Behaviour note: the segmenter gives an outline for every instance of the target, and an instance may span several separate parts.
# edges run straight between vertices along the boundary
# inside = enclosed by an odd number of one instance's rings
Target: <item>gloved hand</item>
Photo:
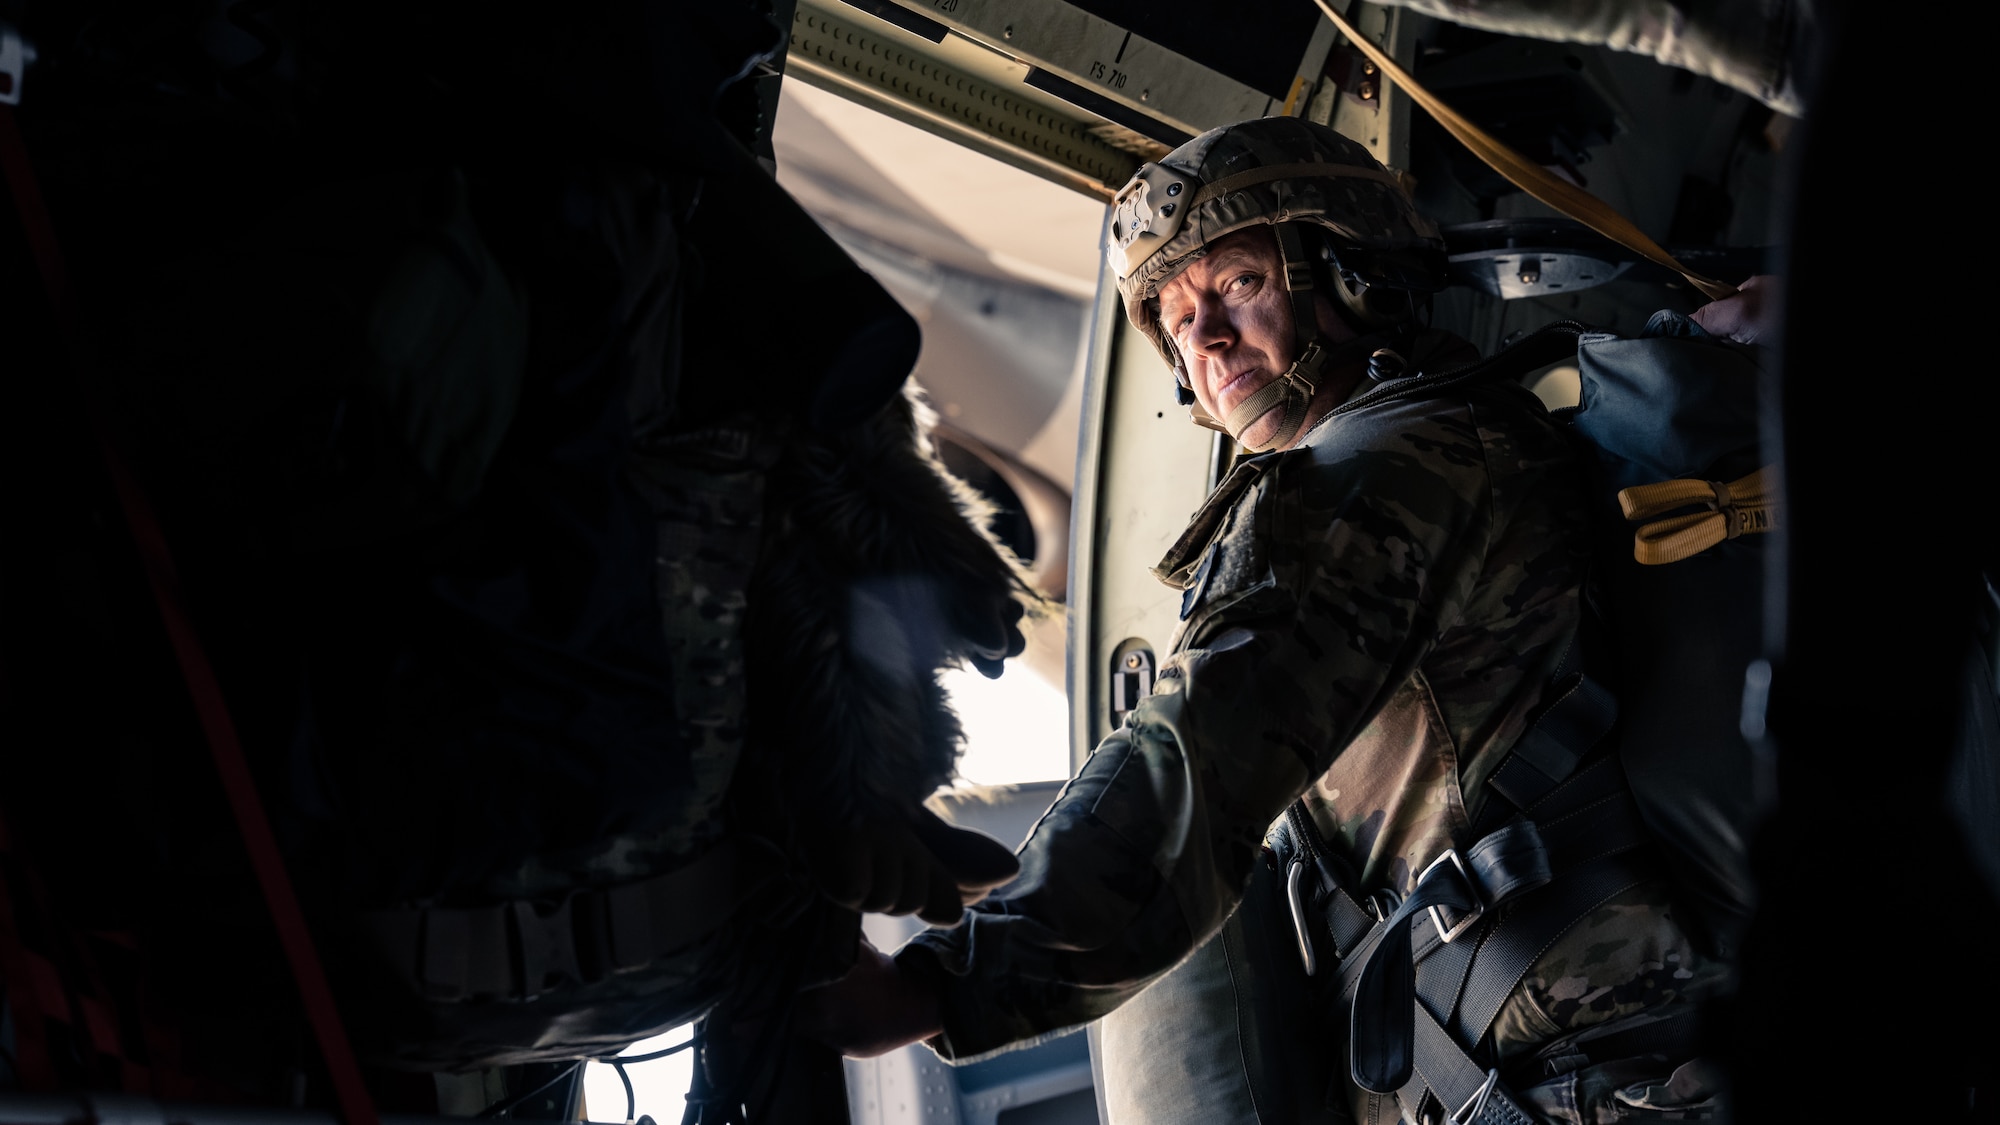
[[[966,639],[971,650],[966,658],[981,674],[990,679],[998,679],[1003,672],[1005,660],[1019,655],[1025,650],[1025,637],[1020,625],[1026,611],[1020,601],[1010,597],[994,606],[994,612],[983,621],[978,633],[968,635]]]
[[[825,845],[815,853],[815,874],[824,893],[839,905],[866,912],[897,915],[914,913],[927,923],[948,924],[958,921],[965,907],[1017,875],[1019,863],[1005,846],[983,833],[950,825],[921,807],[906,822],[886,817],[867,820],[844,831],[829,831]]]
[[[864,937],[853,969],[838,982],[802,992],[796,1015],[798,1033],[854,1058],[874,1057],[938,1034],[943,1028],[939,999],[921,978],[902,970],[897,961],[877,950]]]
[[[1776,334],[1783,322],[1783,279],[1772,275],[1756,275],[1741,283],[1738,294],[1708,304],[1692,313],[1690,319],[1712,335],[1744,344],[1774,343]]]

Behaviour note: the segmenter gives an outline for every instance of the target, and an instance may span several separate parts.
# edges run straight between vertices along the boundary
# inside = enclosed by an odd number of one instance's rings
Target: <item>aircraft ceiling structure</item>
[[[799,0],[785,71],[1107,202],[1136,167],[1208,128],[1247,118],[1298,111],[1313,93],[1335,34],[1311,0],[1273,0],[1237,6],[1219,23],[1212,6],[1181,0],[1167,3],[1106,0]]]

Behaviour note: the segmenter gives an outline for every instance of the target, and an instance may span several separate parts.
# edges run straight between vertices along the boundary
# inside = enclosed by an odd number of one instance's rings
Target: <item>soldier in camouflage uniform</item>
[[[1395,903],[1447,849],[1470,846],[1489,777],[1534,718],[1580,625],[1586,520],[1569,444],[1537,399],[1512,381],[1417,397],[1397,397],[1398,376],[1476,360],[1464,342],[1412,326],[1413,294],[1442,285],[1442,243],[1389,174],[1359,146],[1310,122],[1275,117],[1209,132],[1143,170],[1119,197],[1111,253],[1131,319],[1161,347],[1197,420],[1226,428],[1257,455],[1238,461],[1155,573],[1185,591],[1181,621],[1152,693],[1097,749],[1023,847],[1021,878],[952,927],[920,934],[890,962],[871,960],[815,1007],[822,1035],[857,1054],[924,1037],[946,1059],[969,1060],[1180,991],[1179,1001],[1154,1005],[1136,1079],[1109,1099],[1147,1122],[1317,1120],[1396,1121],[1399,1101],[1346,1086],[1273,1115],[1274,1092],[1252,1090],[1219,1107],[1199,1076],[1203,1044],[1243,1016],[1202,1003],[1189,980],[1246,920],[1292,941],[1288,920],[1230,918],[1252,883],[1270,878],[1267,830],[1297,800],[1364,893]],[[1579,1032],[1686,1006],[1720,984],[1726,968],[1699,955],[1676,923],[1662,881],[1623,884],[1543,950],[1490,1024],[1490,1062],[1508,1070],[1511,1105],[1549,1120],[1577,1122],[1701,1114],[1711,1092],[1679,1058],[1544,1063],[1545,1048]],[[1464,1120],[1508,1120],[1499,1097],[1471,1109]],[[1333,997],[1323,996],[1306,1019],[1334,1023]],[[1336,1063],[1318,1058],[1320,1091]]]

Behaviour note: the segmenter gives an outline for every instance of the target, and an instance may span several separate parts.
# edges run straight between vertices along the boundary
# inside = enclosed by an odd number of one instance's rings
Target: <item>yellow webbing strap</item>
[[[1777,467],[1774,463],[1733,482],[1680,479],[1622,489],[1617,495],[1621,510],[1629,521],[1653,520],[1642,525],[1635,534],[1634,558],[1643,565],[1659,565],[1681,561],[1730,538],[1767,532],[1779,526],[1779,508],[1777,500]],[[1699,503],[1706,510],[1660,519],[1662,514]]]
[[[1485,163],[1528,194],[1657,264],[1676,271],[1712,300],[1735,295],[1735,287],[1698,274],[1683,266],[1621,214],[1590,193],[1557,176],[1491,136],[1439,100],[1335,10],[1329,0],[1315,0],[1330,21],[1390,79],[1407,92],[1412,99]]]

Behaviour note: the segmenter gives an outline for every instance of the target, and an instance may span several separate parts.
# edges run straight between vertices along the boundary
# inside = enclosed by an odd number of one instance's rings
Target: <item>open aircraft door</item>
[[[1540,209],[1467,159],[1339,36],[1313,0],[1244,0],[1225,9],[1196,0],[772,0],[792,34],[782,72],[1107,203],[1134,170],[1203,130],[1272,113],[1308,117],[1339,129],[1411,181],[1420,206],[1444,227],[1455,287],[1436,298],[1435,319],[1489,353],[1526,330],[1562,317],[1630,333],[1657,307],[1692,308],[1697,298],[1682,283]],[[1347,18],[1458,109],[1547,167],[1587,187],[1704,273],[1733,281],[1765,269],[1764,249],[1776,240],[1777,159],[1793,121],[1712,80],[1602,48],[1526,41],[1439,23],[1406,10],[1348,0]],[[1072,491],[1066,605],[1072,770],[1146,693],[1178,619],[1180,597],[1147,574],[1236,455],[1228,439],[1188,424],[1149,342],[1126,323],[1109,272],[1100,269],[1092,311]],[[1015,1125],[1122,1121],[1105,1113],[1103,1052],[1076,1034],[964,1066],[947,1067],[921,1047],[847,1066],[848,1106],[815,1118],[869,1125],[940,1122]],[[1056,795],[1055,784],[1017,786],[998,802],[958,801],[954,817],[1014,843]],[[1898,641],[1914,630],[1889,613],[1862,629],[1820,603],[1824,652],[1870,668]],[[1837,741],[1835,708],[1820,716],[1793,703],[1792,723]],[[881,945],[901,941],[914,922],[872,918],[869,933]],[[1850,452],[1823,442],[1804,463],[1825,469]],[[1928,901],[1921,873],[1898,872],[1908,901]],[[1535,388],[1553,400],[1563,395],[1560,369]],[[1913,963],[1907,946],[1893,945],[1876,962]],[[1895,450],[1935,457],[1906,435]],[[1836,368],[1831,343],[1814,354]],[[1868,570],[1850,561],[1857,589]],[[1949,605],[1941,593],[1915,608]],[[1980,926],[1954,926],[1974,942]],[[1972,444],[1935,441],[1947,453]],[[1949,257],[1933,248],[1919,265]]]
[[[1451,259],[1451,288],[1434,298],[1433,323],[1463,335],[1488,355],[1528,330],[1565,318],[1635,335],[1656,308],[1692,311],[1701,299],[1686,283],[1529,199],[1469,156],[1337,33],[1312,0],[1240,5],[1222,17],[1208,4],[970,0],[801,0],[785,72],[1107,202],[1137,166],[1206,129],[1267,114],[1311,117],[1364,144],[1411,187],[1421,209],[1441,224]],[[1510,38],[1356,0],[1346,18],[1467,117],[1628,216],[1691,267],[1732,281],[1766,270],[1779,153],[1792,120],[1713,80],[1599,47]],[[1190,424],[1152,345],[1126,322],[1110,273],[1101,268],[1089,330],[1073,490],[1066,606],[1072,771],[1147,692],[1179,617],[1180,596],[1148,574],[1239,451],[1228,438]],[[1118,1058],[1115,1017],[1090,1029],[1093,1098],[1085,1099],[1077,1035],[965,1067],[946,1067],[921,1048],[848,1067],[854,1123],[1124,1121],[1105,1098],[1105,1058]],[[1015,842],[1053,796],[1053,789],[1020,792],[996,831]],[[1553,403],[1575,394],[1574,369],[1554,369],[1534,387]],[[873,936],[900,943],[910,929]]]
[[[1310,0],[1245,5],[1220,21],[1209,4],[1046,0],[801,0],[794,16],[785,76],[807,82],[1109,203],[1135,169],[1206,129],[1263,115],[1309,115],[1362,141],[1392,168],[1408,165],[1410,109],[1401,94],[1379,82],[1358,54],[1337,49],[1335,29]],[[1067,605],[1071,772],[1150,687],[1152,670],[1178,619],[1179,596],[1148,575],[1235,454],[1229,439],[1191,425],[1174,401],[1156,350],[1126,322],[1110,272],[1101,268],[1090,320],[1073,492]],[[965,1066],[946,1066],[920,1046],[847,1065],[853,1125],[1064,1125],[1105,1120],[1094,1029],[1091,1050],[1077,1034]],[[1015,844],[1055,796],[1055,785],[1028,785],[955,808],[957,818]],[[1359,3],[1352,18],[1406,62],[1414,55],[1413,28],[1427,22],[1400,11]],[[870,917],[870,937],[891,948],[917,929],[914,919]]]

